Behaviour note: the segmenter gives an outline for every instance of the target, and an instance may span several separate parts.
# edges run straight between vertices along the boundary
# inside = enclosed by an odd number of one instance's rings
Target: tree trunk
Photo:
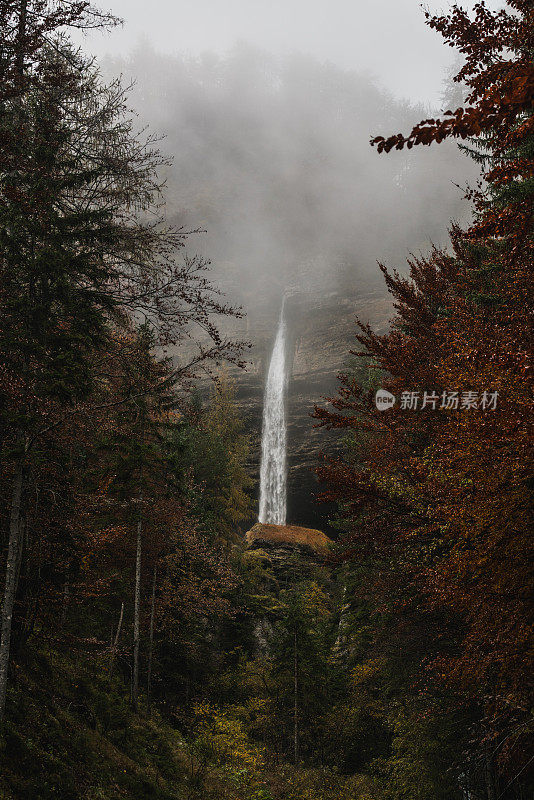
[[[19,546],[17,556],[16,572],[15,593],[16,593],[19,584],[22,564],[24,547],[26,535],[26,522],[25,518],[21,516],[19,519],[19,528],[20,532],[19,539]]]
[[[27,0],[20,0],[20,7],[18,29],[18,40],[17,44],[16,67],[18,74],[22,77],[24,70],[25,42],[27,18]]]
[[[350,610],[350,604],[346,602],[347,596],[347,583],[345,579],[343,587],[343,591],[341,603],[340,616],[337,635],[333,650],[335,655],[339,657],[343,655],[346,649],[348,622],[348,614]]]
[[[152,665],[153,642],[155,607],[155,598],[157,574],[157,566],[155,563],[154,568],[151,599],[150,623],[149,636],[148,670],[147,673],[147,708],[149,715],[151,708],[151,687]]]
[[[298,658],[297,635],[297,631],[295,628],[294,637],[294,743],[294,763],[297,764],[299,757],[299,739],[298,716]]]
[[[17,586],[20,559],[22,554],[22,541],[20,516],[22,495],[24,464],[24,455],[20,455],[15,474],[12,497],[4,595],[1,618],[0,639],[0,725],[4,719],[10,656],[13,610]],[[22,78],[24,70],[25,41],[27,18],[27,0],[20,0],[17,49],[15,56],[15,64],[18,75]],[[19,444],[23,436],[19,435]],[[19,109],[21,115],[22,102]]]
[[[495,778],[493,764],[493,760],[490,752],[487,749],[485,757],[485,772],[486,788],[487,800],[496,800],[496,795]]]
[[[118,648],[119,641],[123,619],[124,609],[124,602],[122,602],[121,607],[117,629],[114,640],[112,640],[110,667],[109,671],[111,678],[113,671],[114,659],[115,659]]]
[[[60,621],[60,629],[62,632],[66,622],[67,614],[68,607],[70,598],[70,586],[68,578],[66,576],[64,585],[63,600],[61,616]]]
[[[13,610],[15,598],[18,561],[21,547],[21,533],[20,516],[22,497],[24,462],[22,455],[18,464],[13,486],[10,521],[10,527],[6,571],[4,598],[2,607],[0,649],[0,723],[4,720],[9,664]]]
[[[132,683],[132,705],[136,711],[138,707],[139,681],[139,647],[140,625],[140,607],[141,573],[142,541],[142,524],[141,513],[139,513],[139,517],[137,525],[137,538],[136,557],[135,580],[134,614],[133,631],[133,660]]]

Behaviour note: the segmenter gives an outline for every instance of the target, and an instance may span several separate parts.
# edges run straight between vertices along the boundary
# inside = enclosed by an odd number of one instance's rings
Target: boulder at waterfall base
[[[246,534],[247,549],[291,548],[295,548],[310,552],[316,555],[327,555],[331,541],[322,531],[293,525],[279,525],[263,523],[256,523]]]

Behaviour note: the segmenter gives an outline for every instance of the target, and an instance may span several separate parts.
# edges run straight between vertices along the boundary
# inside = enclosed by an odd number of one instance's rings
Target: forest
[[[534,796],[533,641],[532,285],[534,174],[534,8],[530,0],[420,11],[425,22],[458,55],[439,114],[394,98],[372,82],[301,56],[281,62],[244,46],[223,59],[170,58],[149,48],[99,61],[77,44],[79,32],[112,31],[120,20],[83,0],[0,0],[0,597],[0,800],[529,800]],[[331,333],[350,330],[346,347]]]

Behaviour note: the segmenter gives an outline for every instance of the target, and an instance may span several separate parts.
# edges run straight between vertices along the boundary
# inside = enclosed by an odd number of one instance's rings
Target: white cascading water
[[[286,328],[283,302],[275,341],[270,362],[264,397],[260,478],[260,497],[259,522],[281,525],[285,525],[287,492],[286,485],[286,430],[285,407],[286,365]]]

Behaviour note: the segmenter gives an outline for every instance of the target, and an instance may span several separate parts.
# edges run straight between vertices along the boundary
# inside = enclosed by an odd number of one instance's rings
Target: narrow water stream
[[[283,302],[268,372],[264,397],[260,478],[260,497],[259,522],[284,525],[286,520],[287,489],[285,395],[286,385],[286,328],[284,302]]]

